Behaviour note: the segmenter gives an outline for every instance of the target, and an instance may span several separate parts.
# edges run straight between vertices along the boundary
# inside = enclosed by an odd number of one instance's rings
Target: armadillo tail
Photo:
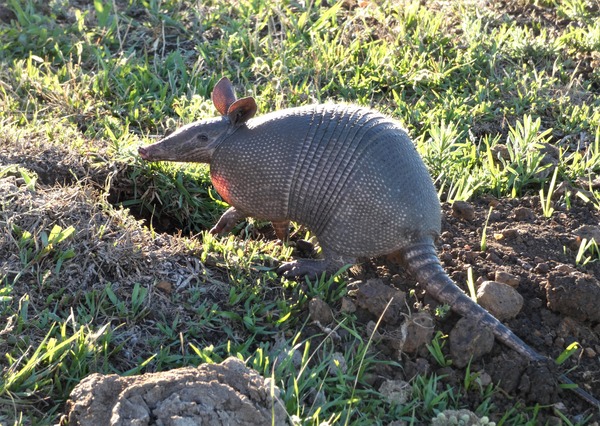
[[[407,268],[424,287],[426,291],[439,301],[450,305],[454,311],[465,317],[470,317],[491,328],[496,338],[509,347],[531,360],[537,362],[543,362],[548,360],[537,353],[498,320],[467,296],[451,279],[445,272],[442,267],[432,242],[424,241],[405,248],[400,252]],[[600,408],[600,401],[580,387],[572,387],[576,385],[567,377],[562,374],[559,378],[561,383],[569,386],[577,395],[591,404]]]
[[[497,339],[507,346],[533,361],[539,361],[547,359],[537,353],[503,324],[465,294],[452,280],[443,269],[432,242],[427,241],[414,244],[400,251],[407,268],[430,295],[440,302],[447,304],[456,312],[462,316],[472,318],[482,324],[490,327]]]

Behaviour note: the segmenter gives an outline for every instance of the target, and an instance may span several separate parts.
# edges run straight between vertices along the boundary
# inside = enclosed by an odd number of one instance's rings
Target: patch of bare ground
[[[582,349],[558,369],[564,372],[570,370],[568,376],[591,394],[600,396],[600,316],[597,306],[600,295],[600,261],[596,260],[583,266],[576,265],[575,258],[583,237],[590,238],[600,232],[600,213],[594,205],[576,202],[568,211],[564,205],[556,205],[557,211],[549,218],[544,218],[538,197],[524,197],[517,199],[496,199],[483,197],[471,202],[474,213],[467,217],[454,213],[450,205],[444,204],[444,224],[439,246],[439,253],[448,274],[466,291],[467,270],[471,269],[478,284],[486,280],[508,280],[524,298],[524,307],[516,318],[505,321],[506,325],[539,353],[554,359],[571,343],[578,342]],[[521,357],[497,342],[491,353],[471,363],[470,372],[481,372],[481,377],[490,377],[508,392],[505,399],[499,394],[493,401],[501,410],[515,403],[512,397],[519,394],[524,397],[521,380],[527,368]],[[377,276],[392,287],[408,292],[417,284],[392,260],[381,258],[365,264],[357,278]],[[444,381],[456,386],[464,377],[464,371],[453,367],[440,367],[425,350],[411,356],[403,355],[408,375],[421,371],[437,372],[446,376]],[[572,417],[582,413],[593,414],[598,421],[598,412],[568,391],[562,391],[557,399]],[[443,319],[436,318],[436,328],[449,334],[459,318],[455,313]],[[424,307],[432,312],[439,306],[435,300],[421,291],[413,308]],[[482,236],[489,213],[486,232],[487,249],[481,250]],[[473,392],[471,409],[477,406],[480,396]]]

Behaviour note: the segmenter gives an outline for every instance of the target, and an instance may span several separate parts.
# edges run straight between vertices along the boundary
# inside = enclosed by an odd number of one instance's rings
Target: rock
[[[506,145],[500,144],[498,144],[491,147],[491,151],[494,159],[497,160],[510,160],[510,153]]]
[[[530,208],[524,207],[516,207],[513,212],[515,220],[521,222],[530,222],[534,220],[535,218],[535,213]]]
[[[286,336],[282,333],[275,336],[274,344],[269,352],[270,359],[275,359],[276,364],[279,365],[283,363],[291,362],[296,369],[300,369],[302,365],[303,355],[302,351],[303,347],[296,345],[292,346],[289,340],[284,337]]]
[[[365,282],[361,281],[352,283],[356,288],[349,291],[349,295],[355,298],[357,306],[366,310],[378,318],[383,315],[383,322],[391,324],[397,324],[402,318],[402,312],[406,311],[405,298],[405,293],[386,285],[379,279],[370,279]]]
[[[312,320],[319,323],[323,325],[331,324],[334,319],[333,314],[331,309],[327,303],[320,299],[315,297],[309,301],[309,315]]]
[[[272,396],[270,379],[266,379],[247,367],[237,358],[231,357],[219,364],[203,364],[197,368],[189,367],[162,372],[129,377],[121,377],[115,374],[105,375],[95,373],[82,380],[71,393],[70,398],[66,405],[67,412],[64,424],[81,426],[110,425],[116,426],[161,424],[166,425],[263,425],[268,424],[287,425],[287,414],[279,400],[279,391],[276,387]]]
[[[401,327],[401,348],[403,352],[410,353],[415,353],[422,347],[431,342],[434,330],[433,318],[427,312],[420,312],[407,317]]]
[[[553,269],[557,272],[563,274],[571,274],[576,272],[576,269],[573,267],[569,265],[565,264],[559,264]]]
[[[328,373],[332,376],[340,376],[347,372],[347,364],[345,358],[341,352],[336,352],[332,354],[332,358],[329,363]]]
[[[582,239],[586,238],[585,239],[589,240],[594,239],[600,245],[600,226],[590,225],[582,225],[573,233]]]
[[[498,282],[506,284],[512,287],[516,287],[518,286],[520,282],[520,278],[519,277],[503,271],[496,271],[495,274],[495,281]]]
[[[506,284],[494,281],[484,281],[477,291],[478,302],[500,321],[513,318],[521,311],[524,302],[522,296],[513,288]]]
[[[490,426],[495,426],[495,423],[490,421],[488,417],[485,416],[480,418],[474,413],[466,409],[454,410],[449,409],[439,413],[438,413],[436,417],[432,419],[431,426],[451,426],[455,425],[468,426],[481,426],[485,425]]]
[[[475,218],[475,211],[474,207],[470,204],[464,201],[455,201],[452,205],[452,215],[457,218],[462,220],[471,221]]]
[[[579,320],[588,320],[595,323],[600,321],[600,310],[597,303],[600,299],[600,284],[596,278],[578,272],[567,275],[550,274],[545,288],[548,307],[551,310]]]
[[[503,237],[503,239],[511,239],[516,238],[519,236],[519,232],[518,230],[513,228],[509,228],[502,231],[501,234]]]
[[[449,335],[450,352],[454,365],[460,368],[464,367],[472,360],[478,359],[492,350],[494,342],[494,336],[492,332],[489,328],[481,326],[478,322],[466,317],[459,319]]]
[[[343,297],[341,301],[341,312],[346,313],[353,313],[357,310],[356,306],[352,300],[348,297]]]
[[[379,388],[379,392],[387,399],[389,403],[404,404],[407,402],[412,395],[412,387],[410,383],[402,380],[392,380],[388,379],[383,382]]]
[[[534,269],[534,272],[538,274],[544,274],[548,273],[550,269],[550,265],[546,262],[541,262],[537,264]]]

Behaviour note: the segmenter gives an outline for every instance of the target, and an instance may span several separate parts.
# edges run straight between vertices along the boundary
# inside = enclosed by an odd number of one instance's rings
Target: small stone
[[[332,323],[334,318],[331,308],[322,300],[318,298],[312,298],[309,303],[309,315],[312,320],[321,324],[324,325]]]
[[[331,376],[337,376],[346,373],[347,369],[347,363],[342,353],[340,352],[336,352],[332,354],[332,358],[329,363],[329,367],[328,371]]]
[[[509,239],[516,238],[518,235],[518,230],[516,229],[512,229],[506,229],[502,231],[502,235],[503,235],[505,239]]]
[[[591,358],[595,358],[597,356],[597,352],[592,348],[590,347],[588,347],[584,349],[584,353],[587,357]]]
[[[565,264],[560,264],[553,269],[556,271],[565,274],[570,274],[576,271],[576,269],[569,265]]]
[[[535,266],[534,271],[535,272],[539,274],[543,274],[548,273],[550,269],[550,265],[548,263],[544,262],[540,263],[539,263]]]
[[[428,313],[424,312],[409,315],[402,324],[401,329],[401,333],[402,351],[408,353],[415,353],[422,347],[431,342],[434,330],[433,319]]]
[[[356,306],[351,299],[347,297],[343,297],[341,301],[341,312],[346,313],[354,313],[356,310]]]
[[[485,388],[486,387],[492,383],[492,379],[490,375],[486,372],[485,371],[481,371],[478,378],[479,382],[480,385]]]
[[[524,301],[522,296],[512,287],[506,284],[494,281],[486,281],[478,288],[477,295],[478,302],[500,321],[513,318],[521,311]]]
[[[500,264],[502,261],[498,255],[492,252],[491,252],[487,254],[486,259],[487,260],[497,264]]]
[[[501,159],[504,160],[510,160],[510,153],[507,146],[502,144],[498,144],[491,147],[491,152],[494,159],[497,160]]]
[[[464,201],[455,201],[452,205],[452,215],[457,218],[462,220],[471,221],[475,218],[475,210],[471,204]]]
[[[518,207],[513,210],[515,220],[521,222],[529,222],[534,220],[535,218],[535,213],[530,208],[524,207]]]
[[[173,284],[168,281],[161,280],[163,281],[159,281],[156,285],[156,288],[163,291],[168,294],[172,293],[173,289]]]
[[[600,226],[590,225],[583,225],[574,231],[574,234],[582,239],[586,238],[585,239],[589,240],[594,239],[600,245]]]
[[[494,342],[494,336],[491,330],[487,327],[483,327],[476,321],[467,317],[462,317],[456,324],[449,335],[450,351],[454,365],[460,368],[464,367],[472,360],[478,359],[492,350]]]
[[[498,282],[506,284],[514,288],[518,286],[520,282],[520,278],[516,276],[506,272],[502,271],[496,271],[495,276],[495,281]]]
[[[401,380],[386,380],[380,385],[379,392],[391,403],[404,404],[408,401],[412,394],[412,386],[408,382]]]

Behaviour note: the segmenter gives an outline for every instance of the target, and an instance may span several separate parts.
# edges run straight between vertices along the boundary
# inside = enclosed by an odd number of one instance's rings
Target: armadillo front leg
[[[356,259],[343,256],[327,248],[322,247],[322,253],[323,259],[299,259],[289,262],[283,264],[278,268],[277,272],[284,275],[286,277],[296,277],[307,276],[311,278],[318,278],[324,272],[327,274],[334,274],[340,270],[344,265],[356,263]]]
[[[230,232],[240,220],[244,219],[247,215],[239,211],[234,207],[230,207],[220,218],[216,225],[208,231],[212,234],[218,234]]]
[[[289,231],[290,221],[286,220],[284,221],[273,221],[272,224],[273,227],[277,238],[284,242],[288,240],[289,235]]]

